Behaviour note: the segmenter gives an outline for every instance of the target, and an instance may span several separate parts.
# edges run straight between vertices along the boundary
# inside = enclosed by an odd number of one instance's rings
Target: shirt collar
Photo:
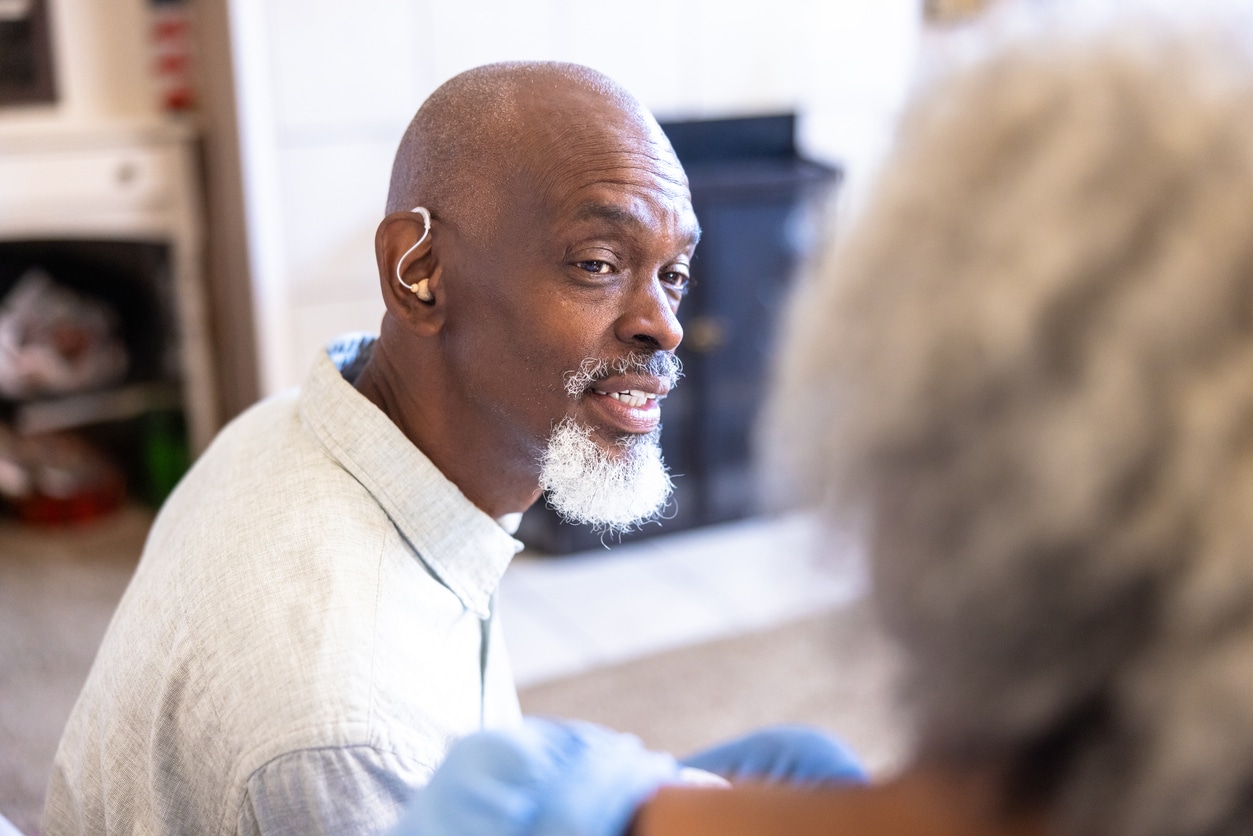
[[[335,459],[371,493],[427,568],[458,597],[464,606],[482,619],[490,614],[491,598],[512,557],[523,547],[501,524],[469,501],[400,430],[387,416],[346,381],[328,355],[321,352],[300,395],[300,412],[303,423]]]

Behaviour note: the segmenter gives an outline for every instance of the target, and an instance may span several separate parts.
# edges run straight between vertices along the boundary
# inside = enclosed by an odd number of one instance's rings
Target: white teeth
[[[644,406],[651,400],[655,400],[657,396],[651,393],[647,393],[639,390],[628,390],[617,392],[600,392],[600,394],[604,394],[619,401],[632,408],[640,408]]]

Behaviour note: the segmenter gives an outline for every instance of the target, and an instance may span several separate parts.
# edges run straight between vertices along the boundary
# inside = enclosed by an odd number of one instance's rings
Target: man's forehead
[[[599,143],[589,143],[550,153],[543,197],[557,221],[597,221],[628,228],[642,228],[662,222],[696,228],[686,175],[669,146],[660,144],[651,137],[624,137],[611,135]]]
[[[562,85],[541,92],[528,83],[521,98],[509,141],[512,166],[506,160],[498,178],[488,179],[514,207],[530,203],[535,221],[543,218],[553,232],[562,227],[595,221],[633,231],[668,227],[668,234],[683,236],[694,244],[699,235],[685,172],[656,121],[636,101],[619,95],[607,95],[604,90]]]
[[[695,246],[700,236],[699,226],[686,195],[658,206],[655,201],[625,199],[603,195],[579,202],[571,216],[575,222],[601,222],[613,226],[625,228],[633,232],[644,232],[652,229],[656,220],[673,224],[677,227],[675,231],[682,239],[683,244]]]

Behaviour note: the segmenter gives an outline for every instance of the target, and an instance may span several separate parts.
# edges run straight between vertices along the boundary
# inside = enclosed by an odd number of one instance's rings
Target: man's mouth
[[[615,431],[633,434],[650,433],[658,427],[660,419],[660,401],[668,394],[668,387],[665,381],[645,376],[620,375],[595,382],[584,391],[597,418],[594,422]]]
[[[621,434],[638,435],[655,432],[660,424],[660,401],[665,398],[681,374],[681,365],[674,355],[660,352],[649,355],[637,354],[611,361],[587,358],[577,370],[568,374],[564,382],[567,393],[579,402],[588,426],[598,427],[602,435],[621,438]]]
[[[657,394],[634,389],[619,391],[609,391],[597,388],[592,389],[597,394],[607,396],[616,400],[629,407],[636,408],[642,408],[648,405],[650,401],[654,401],[658,398]]]
[[[585,359],[578,368],[565,375],[564,384],[566,391],[573,399],[590,391],[602,395],[617,393],[637,398],[639,394],[664,396],[675,384],[682,373],[681,362],[671,353],[655,352],[651,354],[634,353],[615,360],[600,360],[590,357]]]

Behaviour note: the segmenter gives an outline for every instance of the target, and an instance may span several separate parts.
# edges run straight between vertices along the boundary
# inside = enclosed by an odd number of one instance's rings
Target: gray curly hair
[[[864,535],[883,618],[906,651],[923,750],[948,761],[1005,765],[1010,796],[1043,807],[1061,833],[1160,836],[1253,833],[1253,62],[1244,46],[1213,28],[1124,25],[1022,39],[936,85],[912,108],[873,197],[794,302],[768,424],[774,462],[796,476],[832,521]]]

